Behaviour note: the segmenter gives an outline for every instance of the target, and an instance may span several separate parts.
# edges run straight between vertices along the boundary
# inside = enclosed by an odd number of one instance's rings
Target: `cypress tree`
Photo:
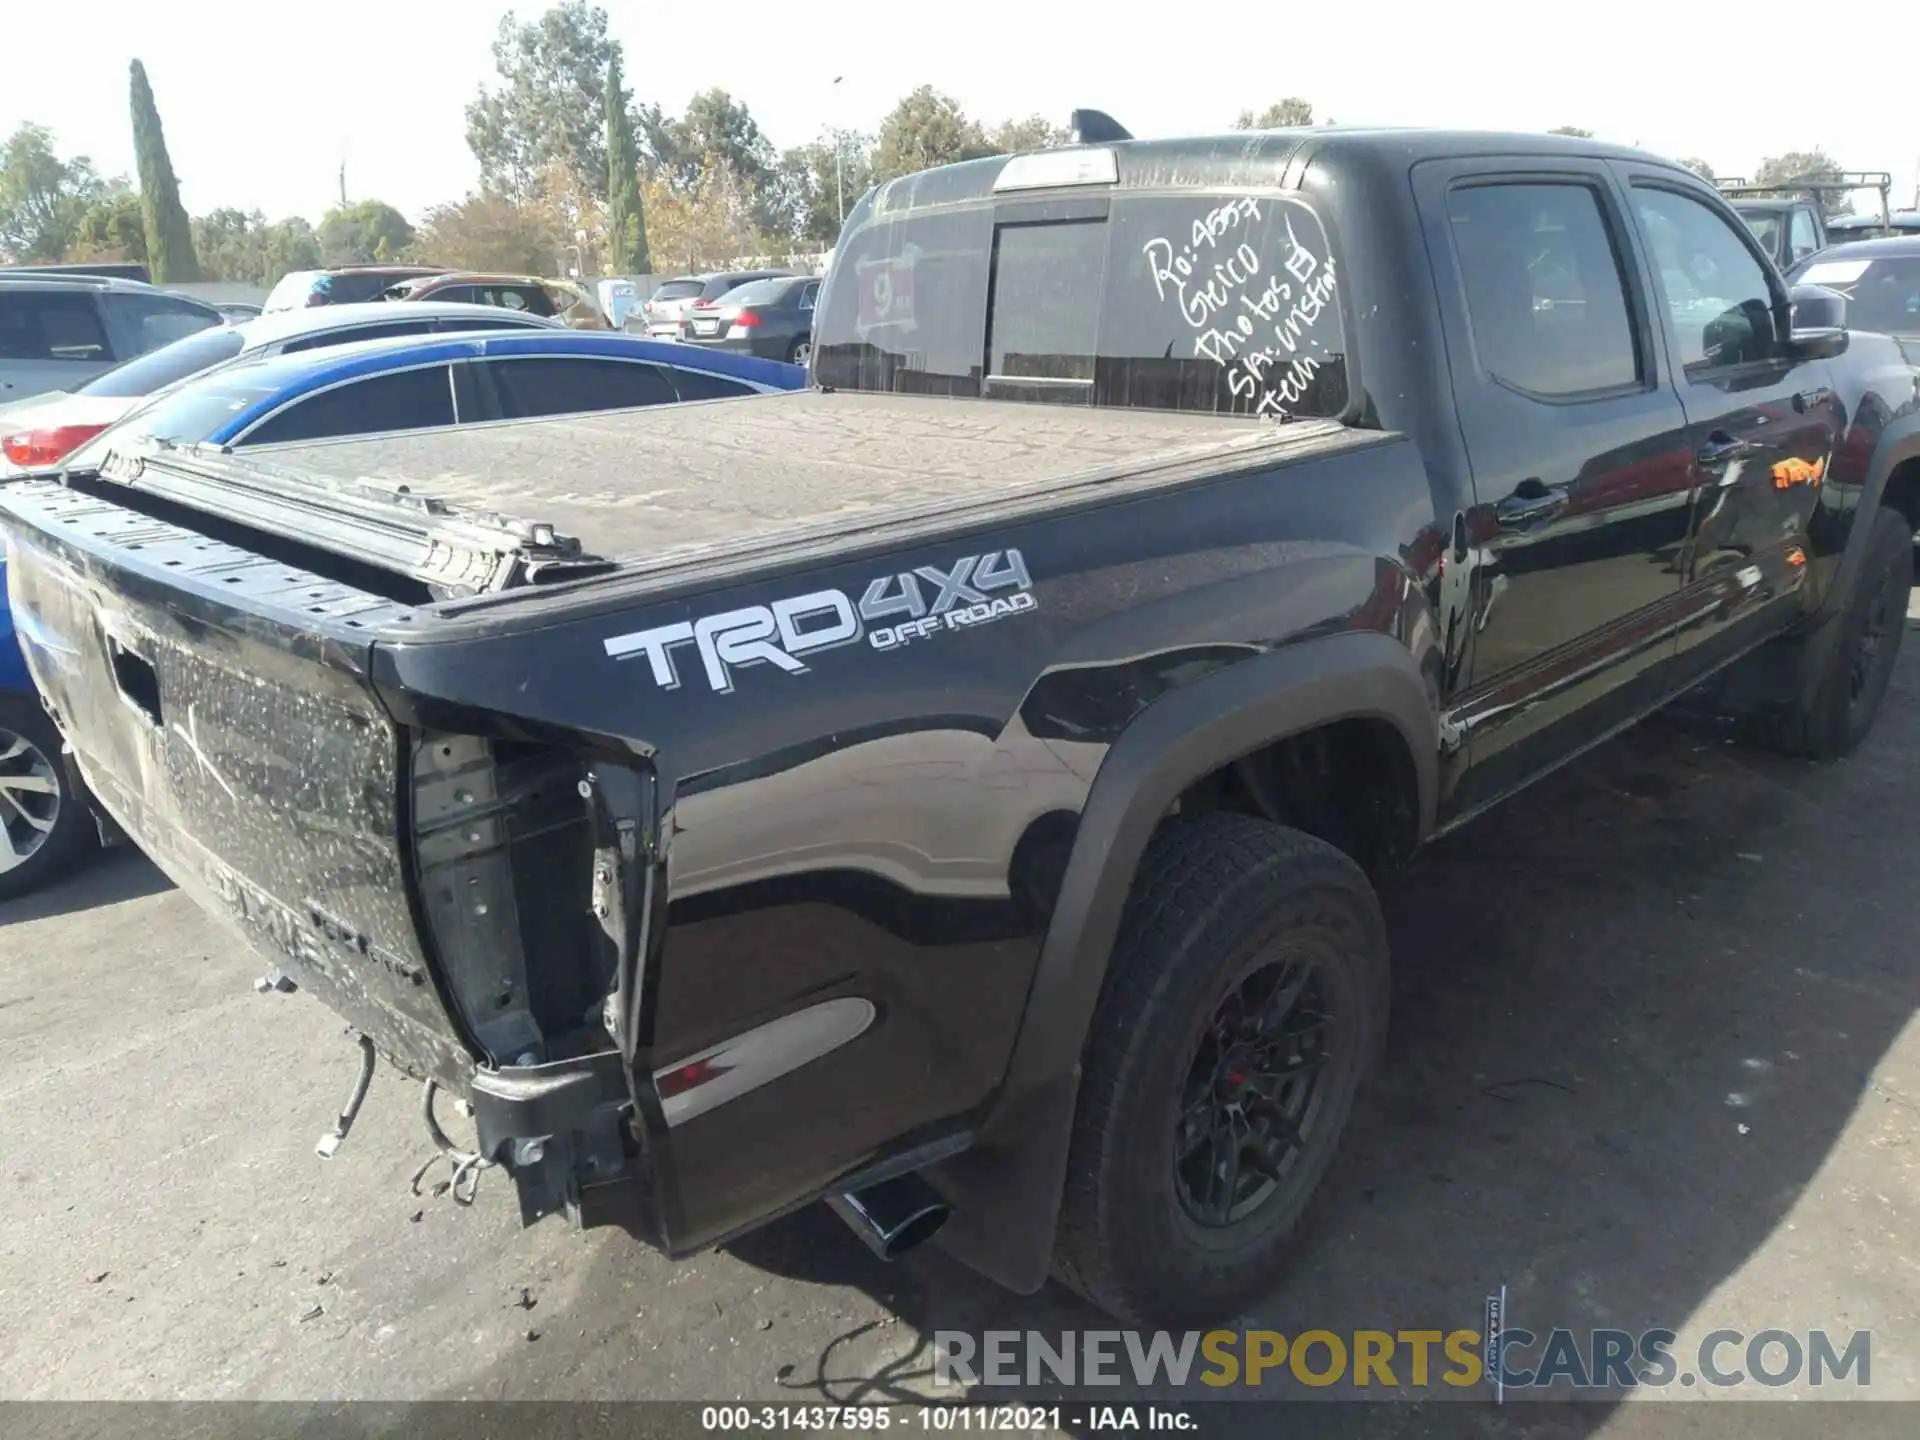
[[[650,274],[650,264],[637,166],[637,147],[623,87],[620,55],[617,49],[610,60],[606,89],[607,125],[607,147],[609,164],[608,217],[613,267],[618,274]]]
[[[169,158],[154,98],[142,63],[135,58],[130,65],[132,127],[150,274],[156,284],[188,282],[199,279],[199,269],[193,248],[189,218],[180,201],[177,183]]]

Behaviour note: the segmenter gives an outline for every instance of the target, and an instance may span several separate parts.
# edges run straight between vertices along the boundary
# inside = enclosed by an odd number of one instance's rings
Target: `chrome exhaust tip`
[[[916,1174],[908,1173],[860,1190],[828,1195],[827,1203],[880,1259],[892,1261],[928,1240],[944,1225],[951,1213],[951,1206]]]

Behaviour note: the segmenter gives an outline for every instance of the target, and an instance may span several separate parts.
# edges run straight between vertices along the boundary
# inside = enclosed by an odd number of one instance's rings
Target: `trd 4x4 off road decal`
[[[693,646],[711,690],[721,694],[733,691],[733,670],[764,663],[796,675],[808,671],[801,657],[865,640],[875,650],[890,651],[950,630],[975,627],[1035,608],[1032,583],[1021,552],[1010,549],[962,557],[946,571],[934,564],[882,575],[869,582],[857,603],[841,590],[829,589],[613,637],[604,642],[608,656],[619,659],[645,655],[657,686],[676,690],[682,682],[679,647]]]

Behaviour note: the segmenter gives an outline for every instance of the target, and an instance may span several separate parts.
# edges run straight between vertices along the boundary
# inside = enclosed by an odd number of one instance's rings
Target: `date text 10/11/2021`
[[[1235,399],[1254,401],[1257,414],[1282,420],[1300,401],[1322,362],[1299,349],[1330,304],[1336,283],[1334,258],[1316,256],[1298,237],[1290,215],[1285,218],[1287,254],[1280,273],[1267,271],[1261,251],[1247,238],[1228,251],[1227,243],[1243,223],[1262,220],[1261,200],[1250,196],[1236,199],[1195,220],[1189,242],[1177,248],[1171,239],[1156,236],[1143,246],[1158,299],[1173,302],[1195,335],[1193,355],[1230,367],[1229,384]]]
[[[1119,1431],[1192,1432],[1200,1428],[1194,1415],[1184,1408],[1129,1404],[1076,1406],[986,1405],[960,1403],[916,1406],[748,1405],[703,1406],[700,1427],[705,1432],[752,1432],[818,1430],[868,1432],[1052,1434],[1062,1431]]]

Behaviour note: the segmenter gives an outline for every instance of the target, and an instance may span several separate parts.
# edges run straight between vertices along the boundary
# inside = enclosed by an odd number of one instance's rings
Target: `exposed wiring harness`
[[[412,1194],[419,1195],[422,1180],[437,1162],[443,1159],[450,1165],[451,1175],[448,1188],[456,1204],[471,1205],[475,1197],[481,1172],[495,1166],[497,1162],[478,1153],[462,1150],[447,1135],[437,1121],[434,1102],[438,1087],[434,1080],[428,1079],[423,1087],[422,1118],[437,1149],[414,1173],[411,1183]]]

